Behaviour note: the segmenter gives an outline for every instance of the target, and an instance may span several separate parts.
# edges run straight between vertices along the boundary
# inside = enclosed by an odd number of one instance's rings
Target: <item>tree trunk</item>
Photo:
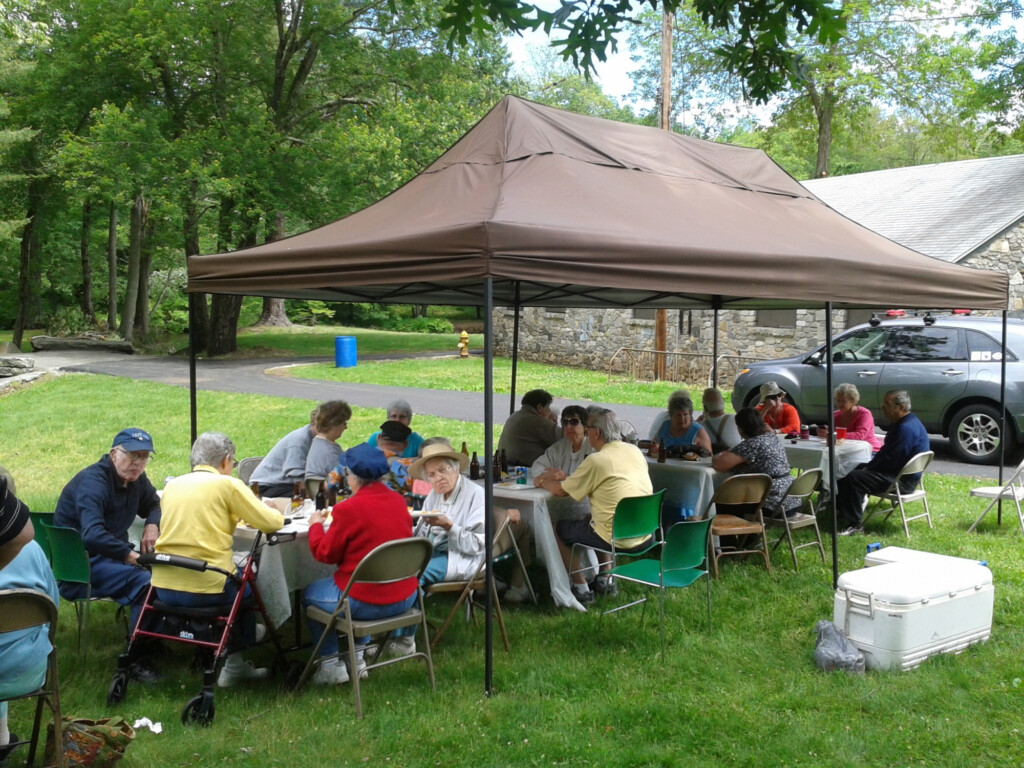
[[[12,343],[20,348],[23,340],[25,330],[30,327],[32,310],[32,258],[36,251],[35,244],[37,237],[37,219],[39,212],[41,192],[38,180],[32,180],[29,185],[28,206],[26,214],[27,222],[23,228],[21,237],[18,288],[18,305],[12,337]]]
[[[137,193],[133,201],[130,217],[129,250],[128,255],[128,270],[124,302],[121,319],[120,334],[127,341],[131,341],[134,335],[135,323],[135,314],[138,298],[140,275],[140,266],[143,236],[146,215],[148,207],[141,193]]]
[[[214,294],[211,301],[208,353],[211,357],[231,353],[237,350],[237,325],[243,297]],[[218,252],[227,251],[231,230],[231,217],[235,204],[232,199],[224,199],[221,204],[218,240]],[[243,223],[244,231],[238,247],[247,247],[256,244],[256,232],[258,224],[258,218],[247,216]]]
[[[261,315],[253,327],[287,327],[293,325],[286,315],[284,298],[264,297]],[[282,211],[273,211],[272,219],[274,224],[268,231],[267,242],[273,242],[284,236],[284,217]]]
[[[182,202],[184,247],[186,260],[199,254],[200,248],[198,193],[198,180],[193,178]],[[206,293],[197,294],[193,296],[192,311],[190,318],[191,333],[198,353],[205,351],[207,347],[209,334],[209,310]]]
[[[91,201],[87,200],[83,203],[82,214],[82,221],[80,247],[80,253],[82,273],[81,302],[81,309],[84,317],[90,324],[95,325],[95,318],[92,293],[90,255],[91,217]]]
[[[150,301],[149,283],[151,274],[152,262],[152,253],[150,245],[153,239],[155,224],[148,216],[148,203],[147,203],[140,250],[139,280],[135,319],[135,336],[141,338],[148,336],[150,329],[150,313],[149,309]]]
[[[830,148],[832,137],[832,122],[834,114],[834,100],[830,92],[821,93],[812,86],[809,90],[810,99],[814,109],[818,128],[817,133],[817,145],[814,178],[823,178],[829,176]]]
[[[107,257],[108,261],[108,278],[107,327],[109,331],[113,331],[117,326],[117,225],[118,215],[116,202],[111,199],[109,208],[108,225]]]

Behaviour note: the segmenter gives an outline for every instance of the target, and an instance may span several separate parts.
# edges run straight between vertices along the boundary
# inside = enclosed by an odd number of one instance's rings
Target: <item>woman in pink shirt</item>
[[[867,408],[858,405],[859,399],[859,392],[854,384],[844,382],[834,389],[834,399],[837,409],[834,413],[834,422],[836,427],[846,427],[846,439],[863,440],[871,444],[873,452],[877,452],[883,445],[875,434],[873,416]]]

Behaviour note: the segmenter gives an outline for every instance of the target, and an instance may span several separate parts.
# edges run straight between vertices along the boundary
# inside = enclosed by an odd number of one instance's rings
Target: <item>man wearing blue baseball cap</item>
[[[130,625],[134,628],[150,579],[150,572],[136,565],[139,554],[129,540],[127,532],[136,518],[145,519],[145,526],[140,543],[140,552],[152,552],[158,536],[161,512],[156,490],[146,475],[145,468],[154,450],[152,437],[144,430],[132,427],[120,431],[114,438],[110,451],[97,462],[77,473],[61,492],[54,514],[54,525],[76,529],[80,534],[90,559],[91,597],[108,597],[130,608]],[[131,666],[132,678],[145,682],[154,682],[160,676],[147,660],[138,657]],[[83,599],[89,591],[83,583],[59,582],[61,596],[70,600]]]

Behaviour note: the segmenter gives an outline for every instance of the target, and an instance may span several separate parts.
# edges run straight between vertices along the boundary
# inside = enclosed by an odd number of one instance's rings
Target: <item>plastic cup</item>
[[[841,441],[841,440],[845,439],[847,429],[843,427],[836,427],[835,432],[837,441]]]

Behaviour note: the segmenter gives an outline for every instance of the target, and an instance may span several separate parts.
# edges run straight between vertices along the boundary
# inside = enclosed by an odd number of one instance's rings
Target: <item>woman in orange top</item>
[[[775,432],[780,434],[797,433],[800,429],[800,417],[795,407],[784,401],[785,393],[774,381],[769,381],[760,386],[761,403],[756,408],[762,415],[766,424]]]

